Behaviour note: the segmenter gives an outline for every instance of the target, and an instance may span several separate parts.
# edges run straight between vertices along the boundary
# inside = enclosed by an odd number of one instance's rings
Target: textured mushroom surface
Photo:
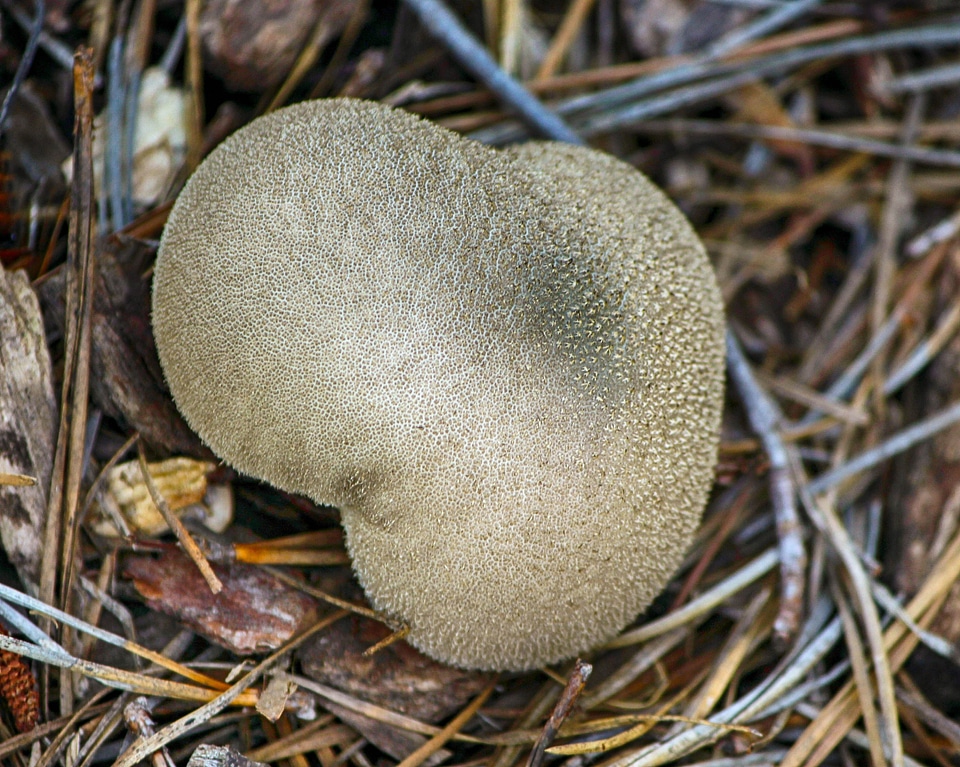
[[[255,120],[222,143],[193,174],[169,216],[155,270],[153,317],[158,350],[174,398],[189,422],[217,454],[245,473],[340,508],[355,571],[374,607],[410,626],[409,642],[440,661],[481,669],[525,669],[573,656],[615,635],[664,588],[696,531],[713,476],[723,390],[723,322],[720,298],[708,259],[689,223],[660,191],[633,167],[597,151],[552,143],[533,143],[497,152],[400,111],[369,102],[335,99],[302,103]]]

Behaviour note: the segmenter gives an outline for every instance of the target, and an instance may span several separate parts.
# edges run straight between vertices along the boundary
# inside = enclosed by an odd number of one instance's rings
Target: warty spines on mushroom
[[[631,167],[596,151],[538,143],[498,153],[398,110],[366,102],[341,99],[300,104],[258,119],[226,140],[197,170],[178,200],[163,236],[154,283],[154,324],[160,355],[175,399],[193,427],[229,464],[277,486],[340,507],[357,575],[375,607],[411,625],[410,641],[436,658],[467,667],[522,669],[570,657],[615,634],[659,592],[679,562],[696,528],[712,478],[722,396],[722,313],[716,284],[702,248],[687,221],[655,187]]]

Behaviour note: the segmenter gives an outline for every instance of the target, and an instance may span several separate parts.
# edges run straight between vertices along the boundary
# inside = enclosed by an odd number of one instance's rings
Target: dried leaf
[[[111,520],[120,514],[139,535],[155,537],[167,532],[169,528],[153,501],[144,481],[137,461],[130,461],[116,466],[108,473],[104,490],[99,495],[98,517],[92,521],[92,530],[108,538],[121,535]],[[179,516],[189,509],[197,511],[203,523],[216,532],[222,532],[230,520],[229,515],[218,514],[202,505],[208,493],[207,475],[216,469],[215,464],[183,457],[148,464],[151,476],[171,510]]]

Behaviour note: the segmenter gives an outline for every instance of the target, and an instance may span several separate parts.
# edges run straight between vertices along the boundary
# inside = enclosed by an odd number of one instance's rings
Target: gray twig
[[[556,114],[549,110],[520,83],[501,68],[486,49],[463,25],[441,0],[406,0],[407,4],[416,14],[421,22],[434,37],[444,44],[461,64],[484,84],[538,133],[553,140],[582,145],[584,141]]]
[[[877,446],[844,464],[822,474],[808,484],[807,489],[811,495],[819,494],[839,484],[850,477],[875,466],[929,438],[960,421],[960,402],[956,402],[940,412],[897,433]]]
[[[719,57],[729,53],[751,41],[764,36],[786,25],[821,4],[823,0],[793,0],[793,2],[783,3],[775,7],[767,14],[753,22],[726,35],[712,45],[707,52],[710,57]]]
[[[834,41],[795,48],[745,60],[727,63],[705,56],[695,61],[596,92],[567,99],[555,107],[557,114],[567,116],[577,113],[582,115],[572,123],[580,135],[586,136],[609,131],[686,106],[702,102],[762,78],[781,75],[813,61],[866,54],[911,47],[930,48],[955,45],[960,33],[960,23],[953,22],[869,35],[854,36]],[[502,144],[521,139],[524,133],[517,126],[506,123],[473,132],[470,137],[487,143]],[[651,94],[693,83],[699,80],[707,80],[674,93],[646,98]],[[918,161],[928,161],[918,157],[909,157]],[[883,147],[892,145],[876,142]]]
[[[35,16],[29,32],[29,36],[22,56],[12,81],[0,109],[0,132],[5,122],[14,99],[19,89],[26,77],[30,69],[39,44],[45,16],[45,0],[35,0]]]
[[[621,126],[644,132],[715,136],[726,135],[752,140],[761,139],[796,141],[827,148],[870,154],[943,167],[960,168],[960,151],[930,148],[914,144],[907,145],[849,135],[827,130],[794,128],[786,126],[761,125],[713,120],[684,119],[649,121],[638,118],[632,124]],[[691,97],[691,92],[680,91],[663,97],[663,103],[656,101],[646,102],[654,112],[660,113],[673,110],[661,108],[668,101],[681,107]],[[694,100],[699,100],[703,93],[699,91],[693,94]],[[589,134],[594,131],[588,127],[585,132]],[[751,81],[755,78],[744,78]]]
[[[803,532],[799,517],[787,449],[777,429],[782,417],[777,408],[754,378],[752,371],[732,331],[727,331],[727,356],[728,372],[738,392],[752,428],[761,439],[770,462],[769,476],[770,494],[777,527],[781,574],[779,611],[774,624],[775,633],[783,642],[794,636],[800,622],[803,609],[805,576],[807,556],[803,540]]]

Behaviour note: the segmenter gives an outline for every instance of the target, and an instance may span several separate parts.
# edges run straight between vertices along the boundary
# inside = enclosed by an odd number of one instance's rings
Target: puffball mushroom
[[[196,170],[176,202],[162,237],[154,280],[153,321],[160,358],[174,398],[189,422],[218,455],[242,472],[340,509],[355,573],[374,607],[410,627],[409,642],[436,659],[468,668],[521,670],[571,657],[615,635],[663,589],[696,531],[713,476],[723,392],[723,323],[720,294],[704,249],[686,219],[650,181],[632,167],[596,150],[552,143],[533,143],[497,151],[398,110],[359,100],[331,99],[297,104],[255,120],[226,139]]]

